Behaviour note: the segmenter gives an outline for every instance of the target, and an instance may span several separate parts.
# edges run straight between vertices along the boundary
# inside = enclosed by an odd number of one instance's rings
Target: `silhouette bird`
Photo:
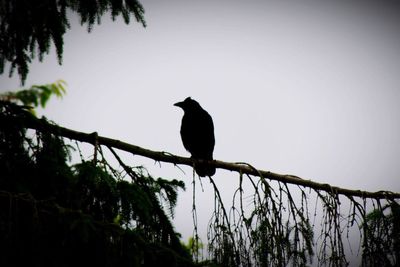
[[[215,143],[213,122],[211,116],[202,108],[198,102],[188,97],[184,101],[173,104],[181,108],[184,110],[180,132],[183,144],[186,150],[190,152],[193,159],[204,160],[213,160],[213,152]],[[216,170],[214,166],[211,166],[205,163],[198,163],[195,167],[196,173],[201,177],[210,176],[214,175]]]

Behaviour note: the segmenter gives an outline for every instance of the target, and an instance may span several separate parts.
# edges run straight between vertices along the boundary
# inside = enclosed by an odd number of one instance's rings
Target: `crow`
[[[186,150],[191,153],[191,158],[199,160],[213,160],[213,153],[215,142],[213,121],[209,113],[202,108],[198,102],[188,97],[184,101],[173,104],[183,109],[184,113],[182,120],[180,132],[183,144]],[[215,167],[202,162],[197,164],[195,168],[196,173],[201,177],[210,176],[214,175],[216,170]]]

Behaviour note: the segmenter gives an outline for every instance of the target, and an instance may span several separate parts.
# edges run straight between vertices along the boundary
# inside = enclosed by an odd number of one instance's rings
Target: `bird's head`
[[[198,102],[194,100],[190,97],[187,97],[184,101],[175,103],[174,106],[177,106],[181,108],[185,111],[188,111],[196,109],[201,108]]]

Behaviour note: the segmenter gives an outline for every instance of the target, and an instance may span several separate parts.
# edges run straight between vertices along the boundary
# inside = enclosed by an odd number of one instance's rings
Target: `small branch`
[[[32,117],[18,117],[0,116],[0,125],[21,124],[25,127],[42,131],[46,131],[53,134],[80,141],[90,143],[94,145],[102,145],[115,148],[138,155],[152,159],[156,161],[192,166],[202,162],[190,158],[177,156],[169,153],[154,151],[114,139],[101,136],[97,136],[97,133],[85,133],[69,129],[52,124],[44,119],[39,119]],[[243,173],[249,175],[258,176],[263,179],[265,178],[285,183],[288,183],[311,188],[317,191],[324,191],[330,193],[341,194],[350,197],[372,198],[379,199],[390,199],[392,200],[400,198],[400,193],[396,193],[388,191],[384,191],[370,192],[358,190],[353,190],[334,186],[324,183],[319,183],[309,180],[300,178],[296,176],[279,174],[268,171],[259,170],[246,163],[233,163],[216,160],[206,162],[207,163],[221,169]]]

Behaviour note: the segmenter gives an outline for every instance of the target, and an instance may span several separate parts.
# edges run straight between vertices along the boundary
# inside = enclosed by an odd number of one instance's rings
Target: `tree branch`
[[[97,135],[97,133],[85,133],[58,126],[50,123],[44,119],[38,119],[32,116],[18,117],[0,116],[0,125],[14,124],[17,123],[22,124],[24,127],[48,132],[71,139],[89,143],[96,145],[102,145],[115,148],[158,161],[171,163],[177,165],[185,165],[192,166],[202,161],[184,157],[182,157],[165,152],[160,152],[147,149],[118,140]],[[400,198],[400,193],[396,193],[388,191],[382,191],[372,192],[342,188],[324,183],[319,183],[291,175],[285,175],[257,169],[246,163],[233,163],[216,160],[206,162],[218,168],[237,172],[277,181],[311,188],[317,191],[321,190],[333,194],[341,194],[350,197],[372,198],[379,199],[388,199],[392,200]]]

